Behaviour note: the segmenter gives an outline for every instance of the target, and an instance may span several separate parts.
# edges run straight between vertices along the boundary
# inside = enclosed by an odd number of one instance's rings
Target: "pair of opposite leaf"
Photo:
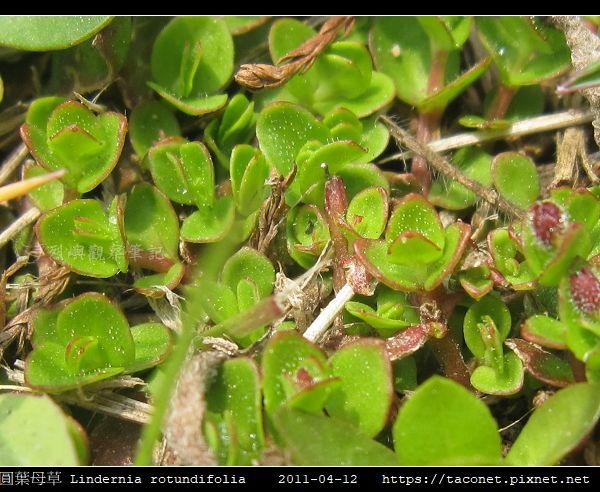
[[[169,331],[160,323],[144,323],[131,327],[121,311],[117,308],[102,294],[87,293],[62,303],[51,309],[40,310],[32,320],[33,334],[32,341],[33,349],[26,360],[25,377],[28,385],[51,392],[60,392],[73,389],[124,373],[138,372],[160,363],[168,354],[171,344]]]

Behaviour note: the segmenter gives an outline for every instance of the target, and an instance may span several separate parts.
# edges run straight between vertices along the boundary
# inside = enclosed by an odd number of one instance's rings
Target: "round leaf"
[[[191,98],[209,95],[222,88],[229,79],[233,71],[233,60],[234,54],[233,41],[226,24],[223,20],[215,17],[177,17],[169,22],[157,37],[152,50],[151,68],[154,81],[178,98]]]
[[[152,253],[156,257],[163,257],[175,261],[178,257],[179,235],[179,221],[170,201],[154,187],[146,183],[140,183],[133,188],[128,196],[124,212],[124,221],[125,235],[130,249],[135,247],[138,252],[145,251]]]
[[[43,395],[35,395],[0,394],[0,457],[0,462],[4,466],[22,467],[27,466],[78,466],[83,464],[80,459],[73,432],[79,432],[78,427],[74,426],[63,413],[58,405],[50,397]],[[85,436],[77,436],[79,440]]]
[[[561,390],[547,400],[532,415],[511,448],[506,458],[506,464],[524,466],[545,466],[554,465],[563,457],[576,447],[594,427],[600,416],[600,385],[591,383],[580,383]]]
[[[517,206],[522,208],[526,208],[536,200],[540,193],[540,186],[539,177],[534,163],[527,156],[514,152],[505,152],[496,156],[492,162],[492,172],[494,185],[500,194],[506,199]]]
[[[111,227],[106,213],[99,202],[95,200],[74,200],[49,212],[41,218],[37,225],[37,234],[44,251],[56,261],[66,265],[74,271],[81,274],[99,278],[106,278],[115,275],[120,269],[120,258],[124,257],[123,241]]]
[[[34,51],[47,51],[65,49],[82,42],[93,35],[111,22],[112,17],[106,16],[3,16],[0,20],[0,45],[23,50]]]
[[[260,147],[270,165],[283,175],[287,175],[292,169],[293,163],[301,147],[311,140],[326,141],[329,135],[324,125],[317,121],[311,113],[299,106],[287,103],[275,103],[262,110],[258,118],[256,132]]]
[[[520,359],[514,353],[510,352],[504,355],[504,369],[502,373],[495,371],[492,367],[484,366],[478,366],[473,372],[470,380],[473,387],[482,392],[487,394],[500,395],[509,395],[516,394],[523,387],[524,372],[523,365]]]
[[[23,140],[39,164],[50,170],[66,169],[68,173],[61,179],[80,193],[90,191],[106,178],[115,167],[122,151],[127,127],[127,119],[121,113],[107,112],[95,116],[83,105],[75,101],[68,101],[61,104],[61,100],[57,98],[44,98],[34,101],[29,110],[26,122],[20,129]]]
[[[411,466],[434,465],[497,465],[501,458],[500,439],[495,422],[487,406],[464,388],[453,381],[435,376],[420,386],[400,410],[393,428],[395,448],[401,465]]]
[[[143,157],[153,144],[166,137],[171,136],[177,136],[181,135],[180,126],[172,112],[164,105],[158,101],[146,101],[134,109],[131,114],[129,121],[129,134],[132,145],[136,153],[139,157]]]
[[[125,368],[125,372],[133,373],[152,367],[160,363],[166,358],[170,351],[171,347],[171,337],[168,329],[160,323],[150,323],[137,324],[131,328],[131,333],[135,348],[135,359]]]
[[[66,348],[64,344],[49,342],[38,347],[30,353],[26,360],[25,373],[25,380],[28,386],[51,393],[58,393],[74,389],[112,377],[124,371],[122,367],[103,367],[83,372],[73,372],[66,364]]]
[[[123,367],[132,362],[135,355],[135,347],[126,318],[113,304],[102,295],[94,293],[86,293],[70,301],[58,315],[56,329],[58,339],[63,343],[68,343],[75,337],[83,336],[95,338],[98,342],[98,348],[103,353],[106,367]]]
[[[230,230],[234,222],[235,216],[235,209],[233,200],[231,196],[226,195],[216,200],[212,207],[205,206],[193,213],[184,220],[181,229],[181,238],[185,241],[196,243],[209,243],[218,241],[225,237]]]
[[[348,224],[352,227],[363,237],[371,239],[378,239],[384,231],[387,220],[388,212],[388,199],[386,191],[382,188],[367,188],[359,193],[349,202],[346,218]]]
[[[460,184],[455,180],[450,180],[444,177],[437,177],[433,182],[427,198],[435,205],[452,210],[461,210],[472,206],[476,204],[478,199],[477,195]],[[452,163],[464,173],[468,177],[480,183],[484,186],[488,187],[492,185],[491,168],[491,156],[477,147],[466,147],[456,152],[452,159]]]
[[[260,298],[265,297],[272,292],[275,279],[275,271],[272,264],[264,255],[253,249],[248,247],[244,247],[229,258],[223,267],[222,278],[223,282],[230,287],[233,291],[237,290],[239,282],[243,279],[247,279],[253,281],[259,290]]]
[[[313,415],[292,409],[282,408],[274,417],[275,426],[292,455],[295,465],[320,466],[397,466],[397,460],[391,451],[380,443],[371,439],[358,430],[352,425],[339,420],[321,415]]]
[[[432,243],[439,249],[444,248],[444,233],[441,222],[433,206],[420,195],[410,193],[401,200],[393,211],[388,223],[385,236],[387,241],[393,241],[404,232],[410,232],[419,234]]]
[[[286,331],[278,333],[270,339],[262,354],[263,389],[265,410],[272,415],[280,406],[297,393],[304,378],[294,384],[294,381],[302,375],[307,376],[315,383],[329,378],[330,374],[326,359],[321,350],[303,338],[296,331]]]
[[[390,363],[386,355],[382,341],[373,339],[365,339],[360,342],[344,347],[333,355],[329,361],[334,375],[340,378],[341,384],[331,395],[326,405],[327,413],[332,417],[352,423],[366,435],[373,437],[379,433],[385,425],[392,401],[393,392]]]

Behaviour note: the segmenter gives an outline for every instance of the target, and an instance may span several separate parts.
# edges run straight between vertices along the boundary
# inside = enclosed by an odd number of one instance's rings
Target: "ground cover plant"
[[[596,464],[600,407],[600,181],[597,174],[600,118],[598,19],[589,17],[295,17],[6,17],[0,18],[0,249],[3,272],[0,277],[0,465],[182,465],[518,465]]]

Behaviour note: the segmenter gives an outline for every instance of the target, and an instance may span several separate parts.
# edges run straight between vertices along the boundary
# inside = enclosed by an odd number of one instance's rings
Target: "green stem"
[[[190,351],[196,332],[199,316],[199,304],[197,296],[202,294],[202,280],[216,278],[226,260],[238,246],[234,240],[225,240],[218,243],[210,244],[204,249],[202,259],[195,273],[195,277],[200,279],[198,285],[188,287],[186,305],[182,315],[182,327],[176,343],[170,356],[164,364],[164,374],[154,398],[154,410],[149,423],[143,429],[134,464],[138,466],[152,465],[154,447],[161,437],[163,423],[183,367]]]
[[[193,320],[188,318],[184,320],[181,333],[170,357],[165,364],[163,377],[158,389],[154,403],[154,409],[149,424],[144,427],[141,436],[140,442],[134,464],[137,466],[147,466],[153,464],[153,453],[155,444],[160,439],[162,431],[162,424],[169,408],[169,405],[174,392],[179,375],[187,357],[195,332],[194,328],[195,324]]]

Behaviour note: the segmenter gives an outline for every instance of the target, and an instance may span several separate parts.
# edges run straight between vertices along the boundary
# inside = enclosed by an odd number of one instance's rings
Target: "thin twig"
[[[555,130],[567,127],[585,124],[593,121],[593,114],[588,110],[571,110],[563,112],[535,117],[516,122],[506,128],[497,130],[486,130],[463,133],[429,142],[429,147],[432,151],[439,152],[487,142],[504,138],[515,137]],[[381,164],[397,160],[409,159],[415,153],[411,150],[394,154],[379,161]]]
[[[29,151],[25,144],[21,143],[9,155],[2,164],[0,168],[0,184],[4,183],[20,165],[27,155]]]
[[[352,287],[349,283],[346,283],[339,291],[335,297],[321,312],[318,316],[303,334],[304,338],[315,343],[322,337],[335,318],[343,308],[346,302],[347,302],[353,297],[355,293]]]
[[[68,403],[97,412],[125,420],[144,424],[148,422],[153,408],[150,404],[133,399],[117,393],[99,394],[100,393],[93,394],[85,393],[83,398],[74,392],[61,394],[59,399]]]
[[[515,206],[506,200],[494,190],[490,189],[471,179],[461,172],[445,158],[436,152],[427,144],[420,142],[406,131],[398,126],[388,116],[381,116],[381,118],[389,127],[391,134],[399,145],[403,145],[407,147],[415,153],[424,157],[427,161],[435,170],[452,179],[458,182],[492,205],[496,206],[508,214],[514,217],[519,218],[523,217],[524,213],[522,209]]]
[[[0,234],[0,248],[2,247],[22,230],[34,222],[41,215],[41,211],[35,207],[33,207],[22,215],[3,231]]]

